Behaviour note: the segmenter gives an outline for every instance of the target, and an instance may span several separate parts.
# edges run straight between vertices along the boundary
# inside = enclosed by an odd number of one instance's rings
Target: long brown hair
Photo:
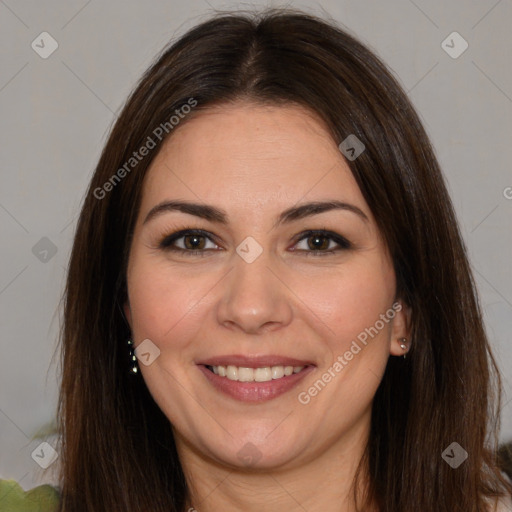
[[[193,28],[162,52],[136,86],[112,129],[83,202],[68,269],[62,333],[62,382],[58,413],[62,437],[61,512],[162,511],[182,512],[186,502],[187,487],[168,420],[153,400],[141,376],[129,376],[126,340],[131,336],[121,308],[126,298],[126,266],[145,173],[166,137],[155,137],[155,130],[193,98],[197,105],[181,124],[211,105],[243,100],[275,105],[294,103],[309,108],[324,120],[337,144],[353,133],[367,146],[363,154],[348,163],[388,245],[394,263],[399,297],[412,308],[412,348],[405,361],[391,357],[373,403],[370,438],[360,468],[367,467],[366,504],[376,505],[380,512],[407,512],[420,509],[425,512],[485,512],[484,498],[512,491],[500,473],[495,457],[502,383],[484,331],[482,317],[466,252],[438,163],[419,118],[395,78],[372,52],[335,24],[295,10],[272,9],[257,13],[220,13]],[[455,470],[440,455],[452,442],[456,441],[470,456]],[[147,144],[150,136],[156,146],[135,165],[126,166],[135,151]],[[164,135],[173,136],[169,126]]]

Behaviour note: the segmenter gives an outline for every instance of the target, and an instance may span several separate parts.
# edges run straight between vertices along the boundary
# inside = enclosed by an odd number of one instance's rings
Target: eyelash
[[[321,230],[308,230],[301,233],[295,237],[295,244],[300,242],[313,236],[319,236],[333,241],[338,244],[339,248],[328,250],[308,250],[300,249],[299,252],[304,252],[306,256],[323,256],[330,255],[343,250],[351,249],[352,245],[348,240],[334,232],[323,229]],[[172,244],[178,240],[186,236],[193,235],[205,237],[214,243],[216,243],[208,232],[200,229],[183,229],[172,234],[165,236],[160,242],[158,246],[161,250],[177,252],[187,256],[206,256],[205,252],[213,249],[192,250],[173,246]]]

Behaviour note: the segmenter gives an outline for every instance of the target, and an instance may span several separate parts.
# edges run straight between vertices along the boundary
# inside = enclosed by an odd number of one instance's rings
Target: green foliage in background
[[[0,512],[55,512],[58,510],[59,494],[55,488],[47,484],[36,487],[28,491],[24,491],[22,487],[14,480],[4,480],[0,479]]]

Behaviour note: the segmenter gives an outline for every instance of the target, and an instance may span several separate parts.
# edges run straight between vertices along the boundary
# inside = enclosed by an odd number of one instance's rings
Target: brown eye
[[[196,249],[203,249],[205,244],[204,241],[204,237],[203,235],[191,234],[192,235],[187,235],[183,236],[184,244],[187,249],[195,250]]]
[[[328,255],[343,250],[350,249],[352,246],[349,241],[336,233],[324,230],[320,230],[318,231],[308,231],[299,235],[299,242],[305,241],[306,247],[295,249],[301,252],[305,252],[308,256],[310,252],[314,255]]]
[[[194,255],[205,256],[213,250],[219,250],[219,246],[213,241],[213,236],[203,230],[191,229],[185,229],[167,236],[159,243],[159,248],[166,251],[171,251],[185,255]],[[303,253],[307,256],[316,256],[329,255],[342,250],[350,249],[353,246],[345,238],[336,233],[324,230],[311,230],[298,235],[298,242],[292,251]],[[305,241],[305,247],[296,247]],[[207,247],[208,242],[214,246]]]
[[[316,250],[327,249],[329,246],[329,238],[323,235],[314,235],[307,238],[308,242],[308,247],[312,250]]]
[[[211,237],[205,232],[201,230],[188,230],[182,230],[167,236],[158,244],[160,248],[167,251],[173,251],[188,255],[202,255],[211,250],[219,247],[213,242]],[[215,247],[206,247],[209,241]]]

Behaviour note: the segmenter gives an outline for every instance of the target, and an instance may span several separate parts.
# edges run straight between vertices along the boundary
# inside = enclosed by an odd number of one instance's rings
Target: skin
[[[174,131],[151,165],[144,182],[142,200],[132,242],[127,273],[128,295],[125,311],[136,345],[148,338],[161,352],[149,366],[138,363],[149,391],[172,424],[181,462],[191,490],[190,505],[201,511],[354,511],[350,485],[368,437],[372,401],[390,356],[403,356],[398,338],[408,337],[409,311],[401,302],[402,308],[307,405],[299,402],[298,394],[309,389],[350,347],[353,340],[396,303],[396,280],[391,259],[371,213],[341,153],[322,121],[313,113],[294,105],[273,107],[241,102],[198,111]],[[208,357],[230,354],[278,354],[313,361],[316,367],[294,389],[274,399],[258,404],[241,402],[216,391],[195,364]],[[163,201],[177,199],[214,205],[228,213],[227,226],[178,211],[169,211],[143,222],[151,208]],[[276,215],[300,202],[340,200],[360,208],[367,220],[348,210],[331,210],[273,228]],[[203,255],[186,255],[158,248],[164,237],[185,228],[205,230],[214,237],[198,239]],[[348,239],[351,248],[315,256],[313,249],[327,250],[337,248],[337,242],[322,238],[316,246],[313,238],[293,239],[307,229],[332,231]],[[264,251],[254,262],[248,264],[235,250],[248,235],[254,238]],[[255,446],[259,457],[249,468],[237,455],[248,442]],[[191,237],[174,242],[177,247],[194,247]]]

